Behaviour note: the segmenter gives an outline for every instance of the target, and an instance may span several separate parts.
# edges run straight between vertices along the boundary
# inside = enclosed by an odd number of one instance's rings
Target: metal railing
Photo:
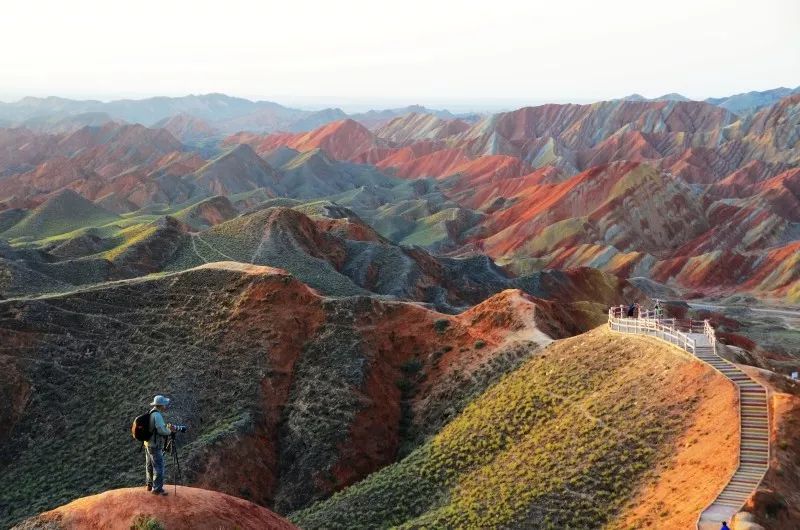
[[[675,345],[694,355],[696,354],[696,341],[686,334],[691,333],[695,323],[690,320],[688,326],[673,318],[655,318],[655,311],[639,311],[636,317],[628,317],[625,306],[616,306],[609,309],[608,316],[609,328],[615,331],[653,336]],[[686,329],[685,333],[680,328]],[[698,327],[702,324],[697,323]]]
[[[704,320],[703,332],[708,339],[713,351],[716,353],[716,339],[715,332],[714,328],[710,324],[708,320]]]

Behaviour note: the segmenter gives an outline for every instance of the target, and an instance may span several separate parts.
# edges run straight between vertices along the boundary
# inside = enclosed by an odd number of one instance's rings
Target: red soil
[[[800,253],[800,242],[795,242],[773,248],[761,254],[747,254],[730,251],[722,251],[712,256],[705,255],[692,259],[690,255],[658,262],[652,271],[652,276],[656,281],[665,282],[673,281],[685,287],[708,293],[718,293],[733,289],[744,291],[750,290],[764,292],[776,297],[784,296],[800,278],[800,271],[790,265],[796,262]]]
[[[211,450],[199,460],[203,466],[198,473],[197,486],[221,488],[232,493],[248,490],[253,500],[262,504],[269,504],[275,492],[279,475],[278,448],[278,431],[282,408],[287,400],[292,381],[294,366],[306,339],[314,334],[325,319],[320,298],[316,293],[281,270],[266,267],[229,263],[217,263],[205,267],[235,268],[249,274],[263,275],[266,281],[253,284],[240,295],[226,328],[232,342],[243,334],[259,337],[261,342],[270,345],[270,364],[272,375],[261,382],[262,409],[263,414],[255,432],[233,444]],[[233,466],[220,464],[231,461],[248,462],[248,466]]]
[[[619,180],[639,166],[635,163],[619,163],[608,166],[599,166],[578,174],[559,184],[534,186],[520,191],[513,205],[493,215],[487,223],[491,232],[496,234],[484,242],[484,248],[491,256],[502,256],[519,247],[541,230],[562,219],[588,214],[609,200],[608,193]]]
[[[357,315],[364,347],[371,353],[371,366],[363,393],[366,407],[358,413],[349,431],[349,443],[341,448],[338,462],[332,471],[336,479],[335,489],[341,488],[394,461],[399,447],[399,426],[402,395],[395,382],[404,377],[402,367],[412,359],[420,360],[427,375],[425,383],[415,395],[414,402],[424,401],[431,389],[435,389],[439,380],[455,370],[469,371],[497,353],[499,347],[509,340],[537,339],[549,340],[548,336],[538,331],[538,322],[549,318],[533,316],[551,310],[551,305],[514,289],[497,294],[466,312],[454,316],[444,315],[409,303],[370,303],[370,309]],[[447,350],[437,364],[431,360],[431,353]],[[563,331],[552,325],[546,330],[556,336],[565,336]],[[437,332],[436,321],[447,321],[446,329]],[[483,341],[485,346],[475,348],[477,341]]]
[[[682,366],[679,378],[672,387],[676,398],[694,393],[699,404],[688,419],[687,426],[680,438],[675,441],[672,452],[660,462],[658,467],[653,473],[653,479],[645,481],[636,496],[619,516],[615,528],[658,529],[695,529],[698,514],[715,499],[722,485],[726,483],[737,466],[739,449],[738,438],[739,420],[737,391],[732,383],[702,363],[692,362]]]
[[[290,530],[296,527],[271,511],[248,501],[210,490],[180,486],[176,491],[170,487],[166,497],[153,496],[143,488],[132,488],[113,490],[80,499],[35,517],[31,522],[50,524],[60,530],[129,530],[138,516],[152,517],[169,530],[218,530],[222,528],[238,528],[242,530]]]
[[[330,123],[307,133],[278,133],[262,136],[250,133],[240,133],[227,138],[225,144],[232,145],[244,143],[251,145],[258,154],[264,154],[283,146],[289,147],[304,152],[319,148],[336,160],[357,160],[359,156],[368,151],[379,143],[373,133],[359,123],[349,119]]]
[[[402,151],[402,156],[397,155],[385,159],[377,164],[382,169],[392,168],[395,175],[406,178],[436,177],[449,175],[455,173],[455,169],[471,159],[463,149],[443,149],[415,158],[410,158],[412,151],[408,148]]]

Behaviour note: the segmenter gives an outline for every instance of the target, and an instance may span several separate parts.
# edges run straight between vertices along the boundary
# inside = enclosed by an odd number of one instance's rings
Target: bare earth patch
[[[675,441],[673,450],[653,472],[653,478],[644,483],[637,495],[633,497],[612,528],[668,528],[673,529],[694,528],[699,513],[714,500],[720,489],[728,480],[736,468],[739,445],[739,432],[738,397],[734,385],[712,369],[697,362],[679,366],[673,386],[674,393],[682,397],[693,392],[699,401],[688,420],[684,433]],[[700,385],[686,385],[690,382],[699,381]]]

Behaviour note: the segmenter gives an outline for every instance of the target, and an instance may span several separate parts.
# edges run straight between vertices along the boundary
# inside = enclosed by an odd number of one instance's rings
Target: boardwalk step
[[[722,500],[731,499],[740,499],[744,500],[749,494],[749,492],[741,492],[733,491],[726,489],[719,495],[718,499]]]
[[[725,508],[730,507],[734,507],[738,509],[744,503],[730,502],[722,502],[716,501],[709,509],[709,511],[713,509],[715,507],[720,507]],[[715,519],[714,518],[715,522],[719,522]]]
[[[747,479],[756,477],[760,477],[767,469],[754,468],[747,470],[741,466],[734,476],[734,478],[740,478]]]
[[[745,484],[736,484],[730,483],[725,489],[725,491],[748,493],[752,491],[752,486]]]
[[[719,501],[733,500],[735,501],[744,502],[749,495],[748,493],[740,492],[723,492],[718,498]]]

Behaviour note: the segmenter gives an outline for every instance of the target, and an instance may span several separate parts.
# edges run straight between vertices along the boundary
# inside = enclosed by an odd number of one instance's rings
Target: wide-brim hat
[[[170,402],[170,399],[164,396],[160,395],[156,395],[153,399],[153,402],[149,405],[152,406],[168,406]]]

